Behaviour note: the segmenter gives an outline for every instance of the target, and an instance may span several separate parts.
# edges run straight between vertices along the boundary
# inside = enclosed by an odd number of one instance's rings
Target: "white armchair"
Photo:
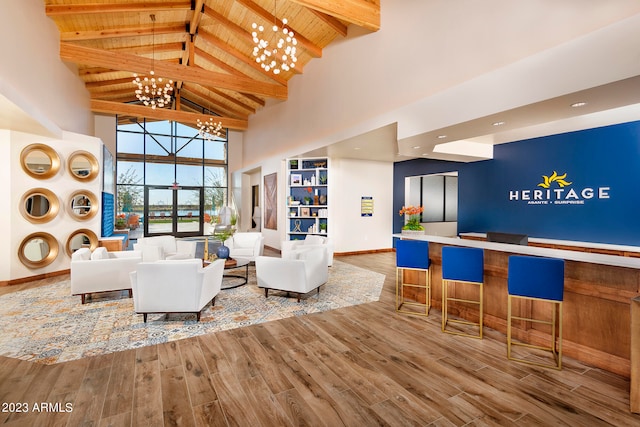
[[[202,267],[202,259],[189,259],[187,260],[167,260],[138,264],[136,271],[130,273],[130,280],[133,291],[134,308],[136,313],[142,314],[145,323],[149,313],[195,313],[199,322],[202,309],[210,302],[214,305],[216,296],[220,292],[224,267],[224,259],[217,260],[206,267]]]
[[[323,247],[327,252],[327,258],[328,266],[332,266],[333,263],[334,251],[333,243],[329,237],[314,235],[307,235],[304,240],[290,240],[282,241],[281,248],[281,257],[286,259],[290,257],[292,253],[295,253],[296,251],[309,249],[317,247]]]
[[[144,262],[152,262],[162,260],[168,260],[191,259],[195,258],[197,242],[177,239],[173,236],[167,235],[161,236],[143,237],[137,238],[137,243],[134,243],[134,250],[141,251]]]
[[[135,271],[136,267],[142,260],[142,254],[138,251],[127,251],[109,252],[103,247],[97,247],[93,253],[87,248],[81,248],[73,253],[70,264],[70,283],[72,295],[80,295],[83,305],[87,294],[129,289],[129,297],[131,297],[131,287],[129,277],[130,272]]]
[[[230,249],[230,257],[234,258],[238,257],[255,261],[257,257],[263,255],[264,245],[264,238],[260,232],[236,232],[223,243]]]
[[[258,286],[265,289],[265,299],[268,295],[268,289],[279,290],[296,293],[298,302],[300,302],[300,296],[315,289],[319,292],[320,286],[326,283],[328,279],[327,252],[324,248],[318,247],[291,253],[289,259],[260,256],[256,258],[256,274]]]

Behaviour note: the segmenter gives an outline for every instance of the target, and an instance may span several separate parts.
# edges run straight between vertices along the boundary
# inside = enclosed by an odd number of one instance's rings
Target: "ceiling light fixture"
[[[197,118],[197,125],[199,129],[198,133],[199,133],[201,137],[207,140],[211,141],[218,137],[222,136],[222,125],[221,121],[215,122],[211,116],[208,120],[204,122]]]
[[[288,21],[285,17],[282,20],[283,27],[280,34],[280,29],[277,24],[277,2],[275,2],[274,9],[274,24],[272,27],[273,34],[269,37],[263,38],[264,26],[252,22],[252,35],[255,45],[253,49],[253,55],[262,68],[266,71],[278,74],[282,71],[288,71],[292,68],[294,68],[297,61],[297,41],[293,31],[286,27]]]
[[[151,106],[152,109],[159,108],[163,108],[171,102],[171,94],[173,90],[173,81],[171,80],[162,86],[163,79],[155,77],[154,65],[155,59],[155,15],[151,13],[150,17],[153,23],[152,34],[152,64],[150,74],[151,77],[146,77],[142,78],[136,73],[133,74],[134,79],[132,82],[137,88],[135,92],[137,99],[141,101],[145,106]]]
[[[438,138],[439,139],[443,139],[447,137],[447,135],[438,135],[437,139]]]
[[[577,102],[570,105],[570,106],[574,108],[585,106],[588,103],[584,102]]]
[[[493,126],[500,126],[505,124],[505,122],[503,121],[497,121],[499,122],[495,122],[494,121]]]

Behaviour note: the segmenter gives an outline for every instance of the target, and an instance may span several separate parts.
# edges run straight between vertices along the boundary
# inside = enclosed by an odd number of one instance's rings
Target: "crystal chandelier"
[[[212,116],[208,120],[204,122],[197,118],[197,125],[199,129],[198,133],[199,133],[201,137],[210,141],[214,140],[216,136],[217,137],[222,137],[222,124],[220,121],[216,123],[214,122]]]
[[[265,37],[263,35],[265,27],[254,22],[252,25],[252,32],[253,42],[256,44],[253,49],[253,56],[256,57],[256,61],[267,72],[271,71],[275,74],[279,74],[282,71],[288,71],[292,68],[294,68],[297,61],[296,50],[297,41],[293,31],[286,27],[288,21],[285,17],[282,20],[283,27],[281,31],[276,22],[272,27],[273,35]],[[275,17],[276,13],[274,10],[274,19]]]
[[[146,77],[142,78],[136,73],[133,74],[134,79],[132,82],[137,88],[135,92],[137,99],[141,101],[145,106],[151,106],[152,109],[158,108],[162,108],[171,103],[171,94],[173,90],[173,81],[171,80],[163,85],[163,79],[160,77],[156,78],[154,70],[155,54],[155,15],[151,13],[150,17],[153,23],[152,35],[153,39],[152,44],[152,69],[149,73],[151,77]]]

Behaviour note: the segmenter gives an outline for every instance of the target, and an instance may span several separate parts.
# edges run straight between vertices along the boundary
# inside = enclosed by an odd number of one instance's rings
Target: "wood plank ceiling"
[[[143,1],[115,0],[44,0],[46,13],[56,24],[60,33],[60,56],[62,60],[77,64],[79,76],[92,96],[91,108],[95,113],[117,114],[121,117],[144,117],[157,120],[175,120],[195,127],[196,119],[207,119],[206,110],[213,112],[226,128],[244,131],[247,127],[248,117],[264,105],[268,98],[285,100],[288,94],[287,83],[295,74],[303,74],[305,65],[312,60],[321,58],[323,48],[339,37],[347,36],[347,27],[352,24],[376,32],[380,26],[380,0],[244,0],[165,0]],[[252,22],[261,24],[268,28],[276,22],[282,29],[282,20],[285,16],[298,42],[298,61],[292,70],[278,75],[263,70],[253,57]],[[147,75],[152,68],[158,77],[175,81],[171,106],[162,109],[143,106],[134,96],[133,73]]]

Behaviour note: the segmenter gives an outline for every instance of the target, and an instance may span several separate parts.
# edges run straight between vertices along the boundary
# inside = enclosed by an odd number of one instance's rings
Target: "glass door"
[[[203,234],[203,202],[204,189],[201,187],[145,186],[144,227],[145,236],[162,235],[170,234],[176,236],[199,236]]]

